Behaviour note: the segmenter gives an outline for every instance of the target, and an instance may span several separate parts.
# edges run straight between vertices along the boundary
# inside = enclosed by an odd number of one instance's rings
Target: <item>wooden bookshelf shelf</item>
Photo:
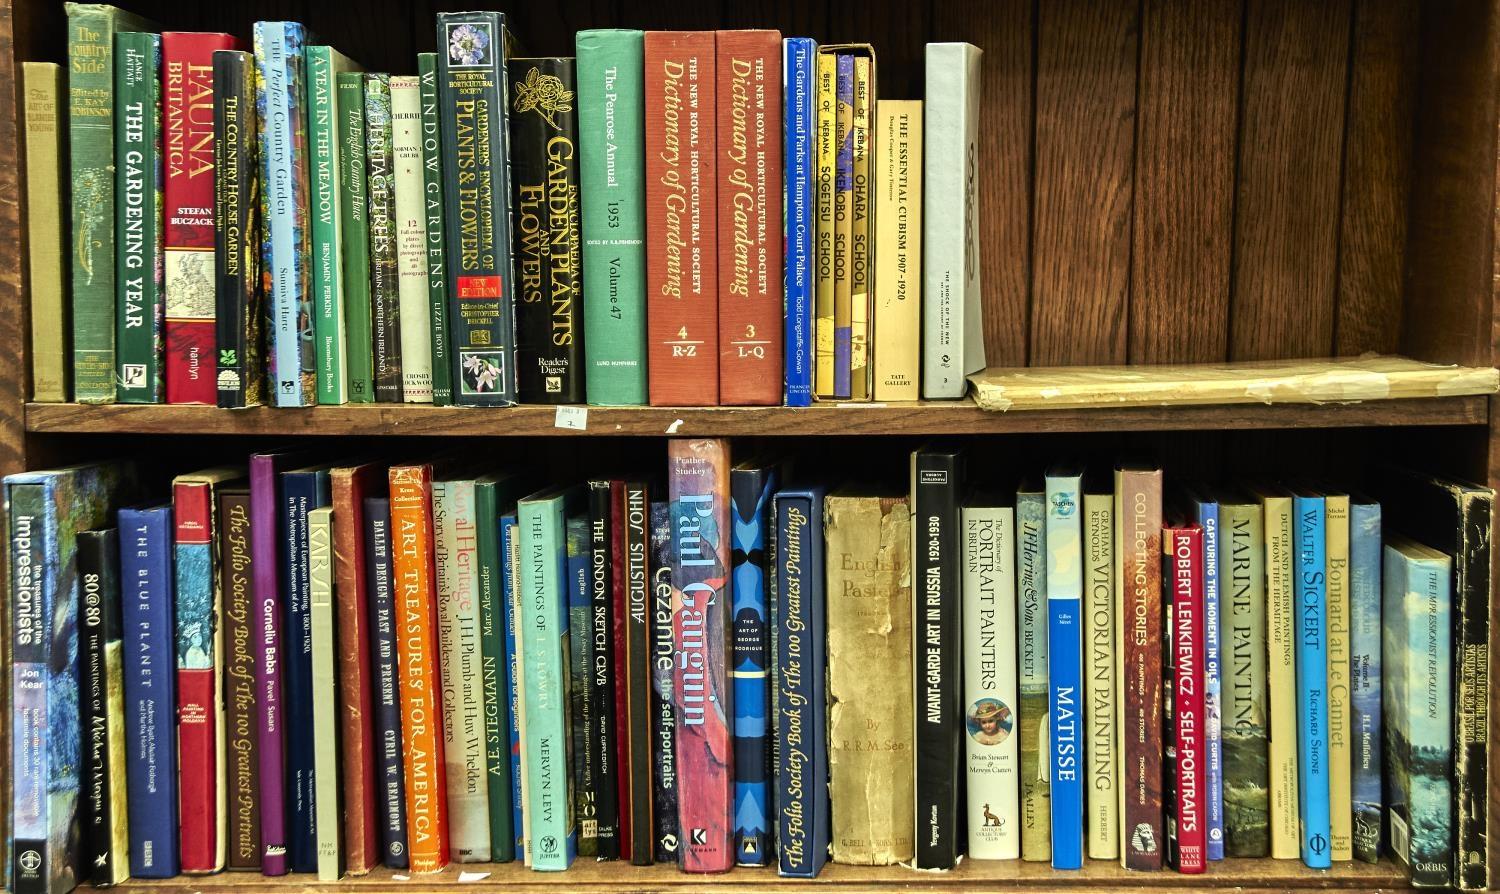
[[[1488,419],[1487,397],[1469,396],[1324,405],[1303,404],[1108,408],[1047,411],[988,412],[967,401],[749,408],[587,407],[585,429],[565,427],[555,406],[522,406],[500,409],[389,405],[353,405],[292,409],[227,410],[201,406],[27,404],[24,423],[28,433],[108,434],[322,436],[544,436],[555,435],[684,436],[915,435],[1049,433],[1063,432],[1485,425]]]

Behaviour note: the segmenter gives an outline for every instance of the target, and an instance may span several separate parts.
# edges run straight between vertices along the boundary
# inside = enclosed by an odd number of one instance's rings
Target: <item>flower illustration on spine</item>
[[[484,354],[465,353],[462,364],[464,384],[468,393],[494,392],[502,373],[502,365]]]
[[[487,29],[475,24],[465,23],[452,28],[449,34],[448,49],[451,64],[470,66],[488,64],[488,51],[491,45],[491,37]]]
[[[522,113],[535,110],[555,129],[560,129],[554,115],[571,111],[574,93],[566,89],[562,80],[555,75],[542,75],[537,67],[531,67],[523,81],[515,85],[515,112]]]

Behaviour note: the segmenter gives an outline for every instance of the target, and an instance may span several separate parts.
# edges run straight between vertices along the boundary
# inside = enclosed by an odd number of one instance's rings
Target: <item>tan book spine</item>
[[[852,136],[854,119],[853,104],[853,55],[836,54],[834,130],[833,251],[834,336],[833,340],[834,370],[833,398],[842,400],[851,398],[850,378],[851,368],[852,283],[850,275],[852,228],[852,181],[853,177]]]
[[[1114,496],[1112,492],[1084,494],[1084,620],[1085,687],[1087,728],[1086,743],[1088,773],[1084,838],[1089,858],[1115,860],[1119,855],[1119,761],[1116,717],[1118,697],[1116,667],[1115,613]]]
[[[1330,781],[1331,859],[1336,862],[1353,860],[1352,819],[1350,709],[1350,497],[1345,494],[1330,494],[1325,497],[1325,548],[1326,552],[1328,743]]]
[[[817,57],[817,119],[816,146],[817,156],[815,257],[816,261],[815,334],[815,397],[832,399],[834,392],[834,284],[833,273],[835,134],[836,124],[835,101],[836,56],[820,53]]]
[[[1292,501],[1289,496],[1267,495],[1263,497],[1267,610],[1268,675],[1270,695],[1268,734],[1270,797],[1271,855],[1275,859],[1298,859],[1300,855],[1298,803],[1296,686],[1295,681],[1295,589],[1293,579],[1293,553],[1295,546]]]
[[[872,273],[871,239],[872,229],[871,175],[873,83],[870,58],[859,56],[853,59],[854,71],[851,141],[852,152],[850,210],[851,226],[849,275],[851,296],[850,303],[850,396],[852,400],[867,401],[871,396],[870,365],[870,281]]]
[[[64,402],[69,401],[65,328],[68,301],[65,238],[62,228],[61,209],[66,207],[60,171],[63,146],[58,116],[63,89],[63,70],[59,64],[47,62],[22,62],[22,76],[25,122],[26,203],[31,331],[32,399],[39,402]]]
[[[877,402],[920,399],[922,152],[922,102],[918,100],[880,100],[876,105],[875,140],[874,214],[875,234],[872,335],[873,397]]]

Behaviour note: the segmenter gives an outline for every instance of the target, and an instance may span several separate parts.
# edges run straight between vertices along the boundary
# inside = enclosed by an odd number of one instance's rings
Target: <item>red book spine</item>
[[[1206,817],[1204,796],[1206,756],[1204,730],[1204,611],[1202,530],[1196,526],[1168,529],[1164,532],[1171,575],[1170,651],[1172,690],[1173,779],[1175,794],[1174,830],[1169,833],[1170,852],[1180,873],[1199,874],[1206,870]]]
[[[216,698],[216,656],[211,645],[206,648],[207,666],[200,660],[187,665],[179,652],[177,674],[179,775],[180,779],[179,805],[181,869],[187,873],[215,872],[222,865],[218,857],[218,704]],[[180,556],[183,547],[212,548],[212,485],[205,481],[174,484],[173,516],[175,523],[175,543]],[[208,579],[196,582],[213,588],[213,562],[207,564]],[[212,619],[197,617],[179,620],[196,626]],[[202,612],[213,612],[212,604],[202,606]]]
[[[379,860],[375,766],[371,640],[363,544],[365,497],[379,495],[384,470],[373,463],[355,467],[334,469],[331,474],[331,498],[335,521],[333,542],[338,634],[342,792],[344,808],[344,846],[347,872],[357,875],[367,873]]]
[[[1116,475],[1117,560],[1119,564],[1123,660],[1122,691],[1124,770],[1123,774],[1122,861],[1127,869],[1160,870],[1166,845],[1163,807],[1162,645],[1161,550],[1162,523],[1161,512],[1162,476],[1160,469],[1121,469]]]
[[[213,33],[164,32],[161,41],[161,75],[164,185],[163,189],[165,313],[165,394],[168,403],[216,404],[214,103],[212,62],[214,50],[239,48],[239,42],[229,34]]]
[[[783,366],[783,280],[781,35],[771,30],[717,31],[717,81],[719,209],[719,402],[726,405],[779,405],[782,398]]]
[[[644,83],[647,225],[648,394],[652,406],[716,405],[719,401],[716,180],[715,173],[715,34],[710,31],[645,33],[644,41]]]
[[[625,489],[623,480],[611,481],[610,494],[611,516],[610,526],[612,566],[611,575],[613,617],[611,634],[616,665],[614,672],[616,767],[618,826],[620,854],[628,859],[631,853],[632,818],[631,809],[631,762],[628,683],[630,658],[627,639],[627,620],[630,609],[626,586]]]

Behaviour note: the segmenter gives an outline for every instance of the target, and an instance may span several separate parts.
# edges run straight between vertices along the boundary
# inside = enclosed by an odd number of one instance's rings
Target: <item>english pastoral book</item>
[[[783,41],[784,134],[785,196],[785,270],[786,312],[784,338],[785,405],[810,406],[813,397],[816,356],[815,336],[816,194],[816,91],[817,43],[810,38],[788,38]]]
[[[1162,470],[1147,464],[1126,463],[1115,470],[1115,551],[1119,585],[1116,608],[1120,629],[1116,676],[1123,683],[1120,702],[1121,800],[1121,862],[1127,869],[1160,870],[1166,846],[1162,786],[1162,593],[1161,588]]]
[[[1166,752],[1173,795],[1168,804],[1167,833],[1169,862],[1181,873],[1194,874],[1206,872],[1205,737],[1203,686],[1203,641],[1204,637],[1202,528],[1195,526],[1174,525],[1163,530],[1163,584],[1171,584],[1163,598],[1170,602],[1167,626],[1170,692],[1165,702],[1170,721]]]
[[[1045,492],[1034,482],[1024,485],[1016,494],[1016,583],[1018,594],[1018,684],[1017,725],[1020,778],[1020,810],[1021,858],[1027,861],[1051,861],[1050,807],[1050,717],[1048,711],[1048,651]]]
[[[677,711],[674,696],[674,640],[673,631],[675,591],[672,572],[673,527],[667,502],[657,501],[650,504],[650,534],[651,615],[649,641],[651,660],[651,742],[653,809],[653,860],[663,863],[676,863],[680,843],[678,805],[678,768],[676,750]]]
[[[61,217],[68,206],[69,186],[62,173],[64,144],[60,118],[70,110],[65,69],[57,63],[22,61],[21,66],[21,90],[24,97],[24,146],[26,179],[27,273],[29,277],[32,401],[66,403],[70,394],[70,356],[65,335],[69,298],[67,268],[71,253]]]
[[[1082,603],[1087,764],[1084,831],[1088,858],[1115,860],[1120,856],[1120,757],[1119,753],[1117,653],[1120,643],[1116,633],[1115,593],[1117,584],[1114,533],[1114,495],[1108,477],[1097,483],[1088,482],[1083,499],[1083,543],[1084,595]]]
[[[339,174],[338,193],[343,267],[340,280],[343,290],[344,362],[348,401],[367,404],[374,400],[371,318],[371,222],[368,209],[367,155],[364,74],[357,70],[336,73],[336,106],[338,117]]]
[[[967,762],[967,855],[974,859],[1018,859],[1021,851],[1019,800],[1019,736],[1016,728],[1017,680],[1016,676],[1015,509],[1008,505],[967,505],[962,511],[964,546],[964,697]]]
[[[877,101],[874,122],[873,206],[874,222],[873,286],[870,345],[874,400],[881,401],[920,399],[922,294],[923,106],[920,100],[881,100]]]
[[[390,78],[393,174],[393,201],[397,263],[397,287],[400,340],[402,400],[407,403],[432,403],[431,299],[429,290],[426,228],[427,203],[422,156],[420,86],[418,77],[402,75]]]
[[[160,82],[161,42],[159,34],[123,31],[116,36],[115,89],[117,95],[115,189],[118,201],[115,207],[116,257],[115,325],[117,398],[124,403],[160,403],[164,392],[162,369],[164,319],[161,209],[162,191],[162,163]]]
[[[1228,493],[1220,498],[1219,578],[1221,593],[1221,625],[1224,654],[1221,684],[1225,852],[1230,856],[1259,857],[1269,856],[1269,820],[1267,707],[1266,594],[1263,512],[1260,502]]]
[[[315,781],[316,790],[315,815],[317,874],[320,881],[339,881],[344,869],[343,802],[339,768],[340,744],[338,715],[340,710],[338,697],[332,544],[333,536],[333,510],[326,506],[309,511],[308,516],[310,615],[312,635],[312,675],[314,699]]]
[[[1350,504],[1350,679],[1352,774],[1352,846],[1355,859],[1375,863],[1380,857],[1384,812],[1383,716],[1381,702],[1383,685],[1381,579],[1381,551],[1382,505],[1369,499],[1355,497]]]
[[[347,179],[343,171],[344,148],[339,138],[347,113],[341,104],[363,99],[338,90],[338,77],[358,67],[329,46],[309,46],[305,48],[307,70],[308,136],[310,146],[312,269],[317,400],[319,404],[343,404],[349,399],[348,354],[346,336],[346,301],[347,279],[344,267],[344,222],[341,197]]]
[[[733,565],[732,648],[731,657],[734,715],[735,794],[734,801],[736,862],[742,865],[763,865],[774,860],[770,782],[772,770],[768,715],[770,706],[769,601],[771,594],[768,565],[772,497],[779,483],[778,468],[761,460],[737,464],[730,473]]]
[[[260,269],[261,214],[259,193],[260,177],[254,58],[250,53],[236,50],[220,50],[213,53],[215,137],[215,255],[216,403],[223,408],[258,406],[262,402],[265,381],[261,333],[264,327],[263,291]]]
[[[1222,860],[1224,855],[1222,735],[1221,714],[1222,672],[1220,632],[1222,587],[1219,576],[1219,555],[1221,532],[1219,503],[1214,499],[1193,495],[1191,505],[1194,519],[1202,531],[1203,638],[1204,684],[1203,742],[1204,746],[1204,819],[1206,827],[1206,858],[1211,861]]]
[[[218,510],[224,629],[223,634],[225,694],[225,733],[228,867],[233,870],[260,870],[261,846],[258,734],[257,681],[260,653],[253,638],[255,608],[255,576],[251,552],[251,494],[247,484],[220,489]]]
[[[453,404],[452,378],[453,373],[448,330],[449,295],[446,258],[445,208],[442,169],[441,123],[437,107],[437,53],[418,53],[421,142],[420,146],[424,197],[424,253],[428,290],[432,392],[434,405],[445,406]]]
[[[372,374],[376,402],[401,403],[403,395],[401,320],[399,294],[398,232],[395,199],[395,164],[393,148],[393,126],[389,75],[382,73],[364,74],[364,86],[367,187],[367,211],[370,238],[369,278],[370,283]]]
[[[1081,473],[1076,467],[1058,466],[1049,469],[1046,476],[1046,549],[1048,718],[1051,726],[1046,760],[1050,761],[1052,865],[1054,869],[1081,869],[1083,856],[1083,761],[1082,598],[1083,582]]]
[[[113,528],[78,533],[78,572],[81,600],[79,653],[80,657],[84,764],[80,787],[84,803],[82,819],[85,843],[84,858],[89,881],[97,887],[109,887],[128,880],[128,846],[123,679],[123,649],[120,610],[118,532]]]

